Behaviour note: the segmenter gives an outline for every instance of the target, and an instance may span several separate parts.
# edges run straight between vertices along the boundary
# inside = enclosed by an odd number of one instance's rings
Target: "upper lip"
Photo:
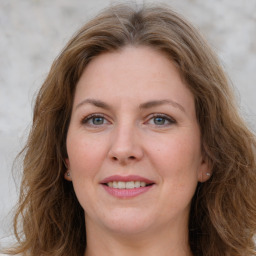
[[[155,182],[146,178],[136,175],[120,176],[122,175],[114,175],[107,177],[103,179],[100,183],[103,184],[107,184],[105,183],[116,181],[121,181],[125,182],[134,181],[146,182],[144,183],[149,184],[155,183]]]

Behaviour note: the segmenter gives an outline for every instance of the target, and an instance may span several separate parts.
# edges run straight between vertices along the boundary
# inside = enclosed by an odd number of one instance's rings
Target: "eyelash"
[[[93,126],[100,126],[102,125],[93,124],[93,123],[91,124],[88,122],[93,121],[94,118],[102,118],[103,120],[103,122],[107,120],[108,119],[104,116],[106,115],[100,114],[92,114],[88,116],[87,116],[84,118],[82,118],[81,123],[86,125]]]
[[[169,123],[165,124],[155,124],[155,123],[151,125],[154,125],[158,127],[162,126],[165,127],[176,123],[176,120],[175,120],[171,117],[165,114],[162,114],[158,113],[156,114],[152,114],[148,120],[147,122],[148,124],[150,120],[155,120],[153,119],[159,118],[164,119],[164,123],[166,121]]]
[[[88,116],[87,115],[84,119],[83,117],[81,121],[82,124],[94,127],[99,127],[105,124],[106,120],[109,124],[109,122],[104,114],[92,114]],[[164,120],[164,124],[151,124],[151,125],[159,127],[165,127],[176,123],[176,120],[175,120],[171,117],[165,114],[164,114],[156,113],[158,114],[153,114],[149,116],[149,117],[145,123],[149,123],[152,119],[153,120],[157,118],[160,118]],[[104,123],[96,125],[98,124],[89,123],[90,121],[94,121],[92,120],[96,118],[100,118],[103,119],[103,122]],[[167,121],[168,123],[166,124],[165,122]]]

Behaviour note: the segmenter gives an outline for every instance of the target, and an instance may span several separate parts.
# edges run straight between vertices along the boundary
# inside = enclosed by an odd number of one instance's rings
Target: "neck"
[[[166,256],[172,255],[173,256],[192,256],[189,246],[188,239],[188,230],[177,230],[174,233],[173,230],[163,229],[159,230],[149,233],[148,232],[137,234],[127,235],[116,233],[105,232],[102,230],[98,230],[94,228],[93,232],[87,232],[87,246],[85,256],[99,256],[97,255],[105,256],[109,255],[114,256],[120,255],[125,256],[131,255],[136,256],[142,255],[153,256],[157,255]]]

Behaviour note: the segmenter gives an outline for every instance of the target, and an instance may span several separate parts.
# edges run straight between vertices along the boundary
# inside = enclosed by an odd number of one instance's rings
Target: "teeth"
[[[132,189],[141,187],[145,187],[146,186],[146,182],[134,181],[125,182],[121,181],[112,181],[114,182],[109,182],[108,181],[107,186],[120,189]]]
[[[124,189],[126,185],[125,182],[119,181],[118,182],[118,188],[120,189]]]
[[[127,189],[133,189],[135,186],[133,181],[129,181],[131,182],[126,182],[125,187]]]
[[[113,181],[113,188],[118,188],[118,182],[117,181]],[[108,184],[110,187],[111,183],[110,185],[111,182],[109,182]]]
[[[146,185],[146,183],[144,182],[140,182],[140,186],[143,187],[147,186]]]
[[[140,181],[135,181],[134,184],[135,188],[141,187],[140,186]]]

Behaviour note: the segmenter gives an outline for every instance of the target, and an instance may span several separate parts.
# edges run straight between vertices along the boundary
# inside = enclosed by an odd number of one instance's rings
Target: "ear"
[[[210,167],[209,162],[205,159],[202,158],[202,161],[200,167],[198,171],[198,181],[202,183],[208,181],[206,180],[210,179],[211,175],[212,175],[212,171]]]
[[[65,165],[67,169],[64,175],[64,178],[69,181],[72,181],[72,179],[70,167],[69,159],[67,157],[65,160]]]

